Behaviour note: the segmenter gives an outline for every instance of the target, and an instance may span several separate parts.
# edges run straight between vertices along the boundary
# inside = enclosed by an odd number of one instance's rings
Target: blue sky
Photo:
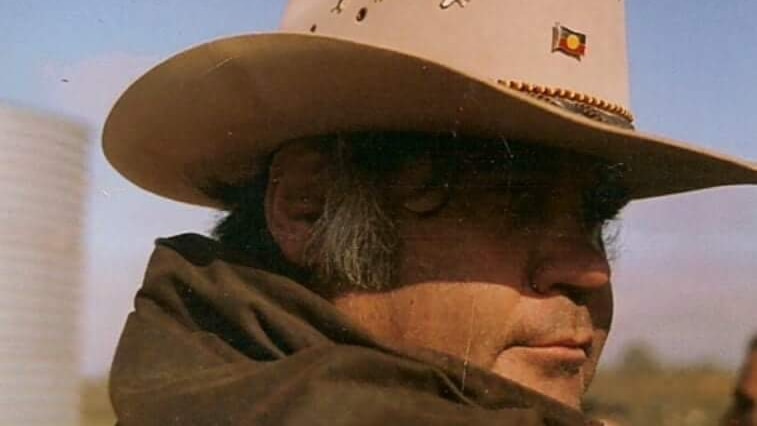
[[[0,21],[2,28],[0,46],[16,65],[3,70],[3,97],[45,107],[49,105],[44,86],[40,84],[40,72],[51,64],[73,64],[102,54],[121,52],[137,56],[165,56],[193,44],[226,35],[274,28],[283,8],[281,1],[196,1],[164,0],[118,1],[114,0],[50,2],[45,0],[30,0],[22,2],[3,0]]]
[[[88,248],[85,301],[82,311],[82,368],[88,375],[106,372],[118,334],[140,281],[154,238],[186,231],[207,231],[217,213],[170,202],[137,190],[108,167],[99,149],[98,132],[110,105],[129,82],[161,60],[188,46],[221,36],[274,29],[283,10],[283,0],[117,0],[72,0],[65,2],[0,0],[0,51],[5,59],[0,70],[0,100],[64,114],[90,124],[93,136],[89,209],[86,242]],[[732,367],[738,361],[745,340],[757,327],[757,188],[732,188],[635,203],[625,212],[620,253],[615,275],[617,313],[607,359],[613,361],[625,343],[643,337],[670,361],[712,360]],[[712,2],[634,0],[628,3],[628,17],[633,107],[640,130],[685,140],[757,160],[757,113],[754,108],[757,91],[754,78],[757,62],[757,28],[753,24],[757,3],[751,0]]]

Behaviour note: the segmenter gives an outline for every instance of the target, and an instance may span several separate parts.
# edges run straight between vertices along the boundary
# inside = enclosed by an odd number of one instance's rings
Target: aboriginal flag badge
[[[572,30],[559,24],[556,24],[553,30],[553,42],[552,51],[554,52],[559,51],[580,60],[586,53],[586,47],[587,37],[586,35]]]

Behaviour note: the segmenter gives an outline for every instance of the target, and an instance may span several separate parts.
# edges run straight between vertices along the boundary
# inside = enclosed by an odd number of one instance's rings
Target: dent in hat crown
[[[309,33],[339,38],[392,50],[430,60],[484,80],[502,83],[510,88],[538,95],[544,94],[580,101],[626,117],[630,120],[624,0],[495,0],[291,0],[287,8],[281,27],[283,31]]]

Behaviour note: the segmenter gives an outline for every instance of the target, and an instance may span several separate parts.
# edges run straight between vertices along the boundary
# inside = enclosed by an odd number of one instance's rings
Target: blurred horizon
[[[12,65],[0,69],[0,102],[62,116],[88,124],[94,146],[90,161],[90,183],[86,239],[88,265],[84,287],[87,300],[82,312],[82,373],[91,378],[106,374],[122,325],[130,309],[155,238],[183,232],[207,232],[220,213],[162,199],[138,189],[110,168],[99,147],[100,129],[111,105],[131,81],[162,60],[194,44],[222,36],[275,29],[285,3],[281,0],[229,0],[222,3],[170,0],[163,2],[136,0],[130,2],[74,0],[56,3],[33,0],[8,4],[0,20],[0,45]],[[623,214],[619,256],[615,264],[616,317],[603,364],[609,367],[622,361],[623,349],[634,342],[645,341],[663,361],[675,365],[710,363],[732,371],[740,362],[744,344],[757,330],[757,189],[734,186],[633,203]],[[640,130],[687,141],[752,160],[757,159],[757,113],[751,103],[757,96],[753,75],[757,65],[757,29],[751,21],[757,14],[757,3],[746,0],[712,3],[671,0],[663,4],[650,0],[637,0],[627,3],[633,110]]]

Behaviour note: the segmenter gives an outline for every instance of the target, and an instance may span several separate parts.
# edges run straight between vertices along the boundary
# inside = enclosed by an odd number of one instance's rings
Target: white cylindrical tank
[[[78,315],[80,310],[83,273],[83,227],[87,181],[88,140],[86,130],[80,125],[58,118],[0,104],[0,425],[37,426],[74,426],[79,424]]]

